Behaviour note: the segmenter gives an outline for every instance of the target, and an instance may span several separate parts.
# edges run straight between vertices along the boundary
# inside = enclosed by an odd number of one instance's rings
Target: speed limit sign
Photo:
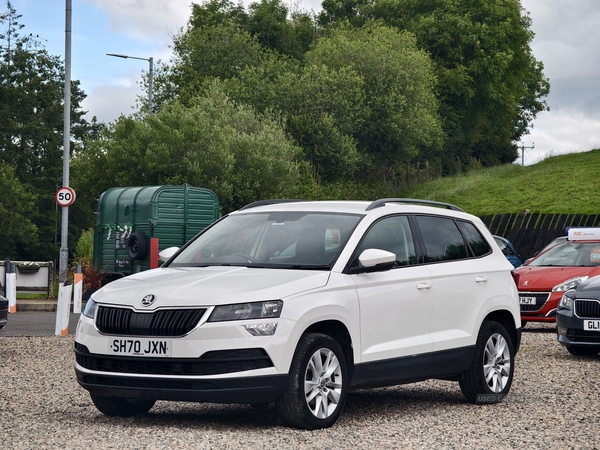
[[[68,187],[61,187],[56,193],[56,201],[59,206],[64,207],[69,206],[74,203],[76,196],[75,192],[72,188]]]

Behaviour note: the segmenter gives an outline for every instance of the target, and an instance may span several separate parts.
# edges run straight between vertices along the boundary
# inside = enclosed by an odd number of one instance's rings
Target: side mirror
[[[384,271],[390,270],[394,265],[396,258],[396,254],[380,249],[365,249],[358,258],[361,266],[353,268],[352,273],[366,273]]]
[[[179,247],[169,247],[159,252],[159,260],[165,262],[169,260],[172,257],[179,251]]]

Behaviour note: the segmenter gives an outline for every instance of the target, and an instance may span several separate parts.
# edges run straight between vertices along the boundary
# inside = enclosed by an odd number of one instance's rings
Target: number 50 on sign
[[[56,193],[56,201],[59,206],[64,207],[69,206],[75,202],[76,195],[74,190],[68,187],[61,187]]]

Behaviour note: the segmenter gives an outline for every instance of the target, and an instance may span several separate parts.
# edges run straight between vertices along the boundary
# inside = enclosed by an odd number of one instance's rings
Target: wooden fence
[[[486,224],[492,233],[506,238],[511,241],[523,260],[531,257],[553,239],[560,236],[565,236],[565,227],[583,227],[600,226],[600,215],[594,214],[552,214],[521,213],[517,214],[507,214],[484,216],[480,218]]]

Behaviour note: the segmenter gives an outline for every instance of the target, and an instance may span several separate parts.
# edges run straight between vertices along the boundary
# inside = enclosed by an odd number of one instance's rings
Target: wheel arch
[[[354,374],[354,360],[352,339],[349,331],[346,326],[342,322],[335,320],[328,320],[311,324],[302,334],[315,333],[320,333],[328,335],[335,340],[342,349],[342,350],[346,359],[350,383]]]
[[[489,313],[483,320],[490,321],[494,321],[500,323],[508,332],[510,337],[516,354],[518,351],[520,344],[521,337],[520,330],[522,329],[517,330],[514,320],[513,316],[510,311],[504,310],[497,310]]]

